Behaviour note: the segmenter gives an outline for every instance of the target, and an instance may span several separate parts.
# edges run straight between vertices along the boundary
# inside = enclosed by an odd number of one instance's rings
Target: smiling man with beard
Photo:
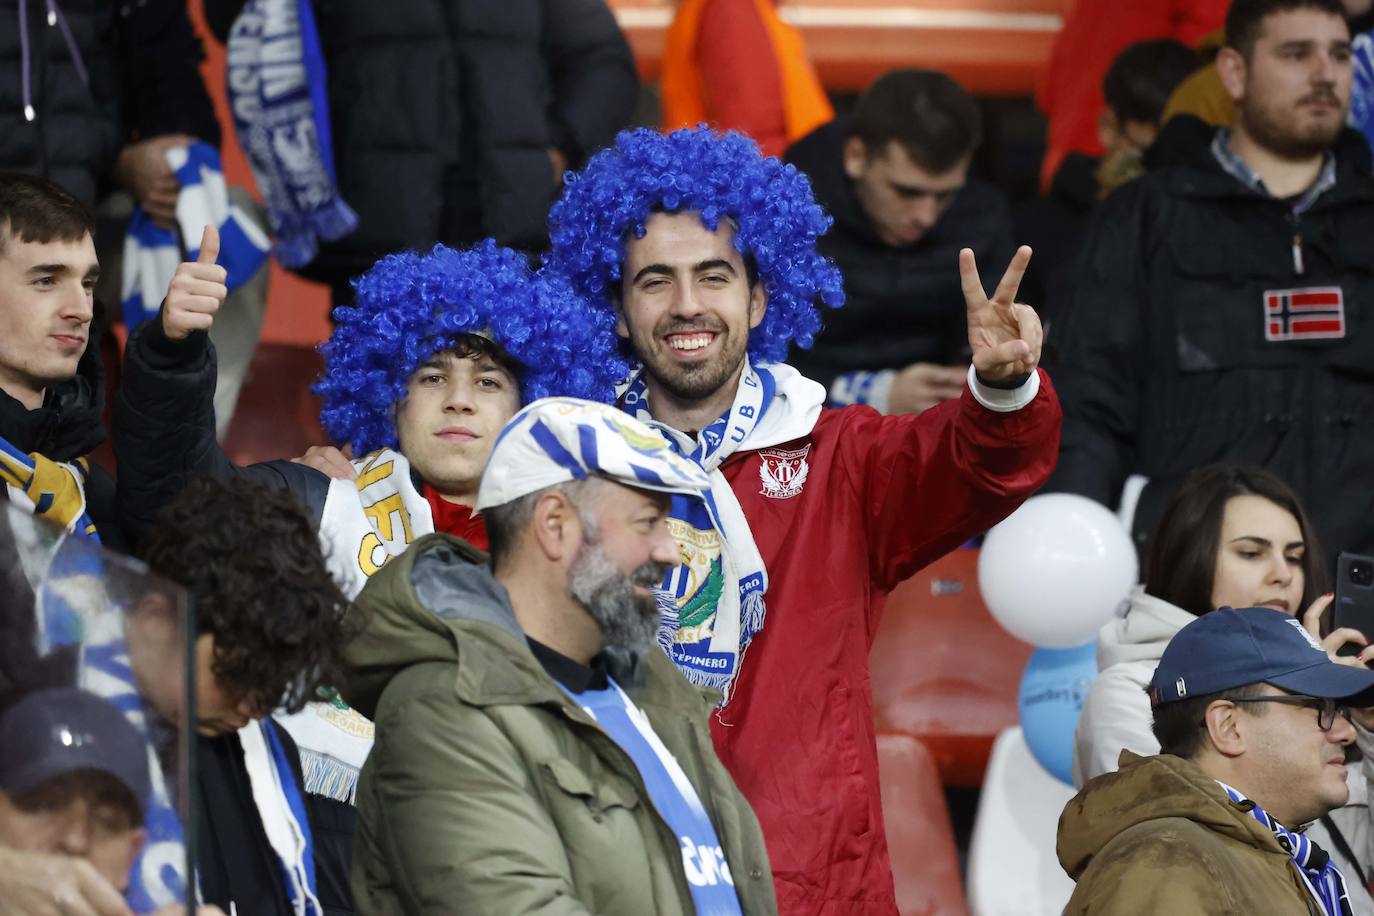
[[[360,913],[449,913],[748,914],[777,912],[760,825],[712,749],[707,721],[714,692],[694,689],[655,644],[660,618],[655,588],[680,556],[667,522],[671,495],[700,500],[710,484],[701,468],[674,453],[659,434],[610,406],[571,399],[544,399],[522,410],[499,434],[476,501],[486,520],[492,561],[450,534],[428,535],[370,579],[357,601],[369,618],[366,632],[346,652],[354,673],[345,698],[377,724],[377,739],[358,783],[359,825],[351,880]]]
[[[1368,419],[1374,415],[1374,188],[1368,144],[1344,123],[1352,92],[1351,43],[1343,6],[1338,0],[1233,0],[1226,22],[1226,43],[1215,68],[1236,106],[1235,124],[1217,129],[1185,115],[1168,121],[1146,157],[1147,174],[1106,198],[1090,230],[1074,292],[1054,330],[1057,358],[1053,368],[1064,402],[1063,448],[1050,488],[1079,493],[1115,507],[1130,474],[1149,478],[1134,514],[1134,529],[1142,541],[1182,478],[1193,468],[1220,461],[1261,465],[1290,483],[1307,506],[1325,545],[1334,550],[1374,551],[1374,515],[1364,485],[1374,452]]]

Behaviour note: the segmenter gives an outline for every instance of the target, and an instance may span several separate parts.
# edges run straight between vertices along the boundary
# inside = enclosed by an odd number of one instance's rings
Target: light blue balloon
[[[1019,720],[1027,746],[1037,761],[1050,773],[1065,783],[1071,784],[1072,756],[1076,723],[1090,687],[1097,674],[1095,640],[1079,646],[1063,649],[1039,648],[1032,653],[1022,678],[1018,698]]]

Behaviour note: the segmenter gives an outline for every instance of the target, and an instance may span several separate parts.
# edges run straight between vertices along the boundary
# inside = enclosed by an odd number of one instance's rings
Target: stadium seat
[[[910,735],[923,741],[935,758],[944,785],[975,787],[980,785],[993,740],[1003,729],[1017,722],[1017,690],[1032,647],[1013,638],[995,622],[983,604],[977,585],[977,549],[961,549],[947,555],[895,590],[889,597],[870,657],[877,732]]]
[[[1059,813],[1075,793],[1073,788],[1050,775],[1033,758],[1018,726],[1007,729],[996,738],[983,786],[968,855],[967,876],[968,899],[973,916],[1056,916],[1062,912],[1075,886],[1060,866],[1054,850]]]
[[[944,794],[933,757],[920,741],[907,735],[879,734],[877,738],[883,811],[899,911],[904,916],[965,916],[968,912],[960,879],[958,856]]]

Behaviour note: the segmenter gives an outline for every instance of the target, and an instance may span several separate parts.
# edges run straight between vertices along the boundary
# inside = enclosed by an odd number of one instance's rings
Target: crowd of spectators
[[[1374,635],[1332,624],[1331,558],[1374,553],[1374,501],[1360,485],[1374,461],[1374,116],[1374,10],[1359,0],[1074,5],[1040,94],[1050,120],[1044,196],[1015,204],[977,172],[985,109],[948,74],[914,68],[887,72],[836,115],[794,30],[770,3],[682,2],[663,69],[666,130],[628,129],[640,91],[629,46],[604,0],[405,3],[205,0],[209,31],[229,46],[231,108],[264,202],[224,185],[196,34],[182,0],[72,9],[17,0],[0,43],[0,707],[0,914],[313,913],[895,913],[867,661],[886,595],[904,579],[999,522],[1040,489],[1083,495],[1119,511],[1143,557],[1142,581],[1098,637],[1099,674],[1086,695],[1073,744],[1074,797],[1059,824],[1059,860],[1078,886],[1067,911],[1372,913]],[[331,444],[241,467],[219,446],[263,320],[266,267],[248,255],[269,226],[282,264],[330,286],[334,307],[317,392]],[[128,334],[117,365],[103,367],[100,343],[120,301]],[[88,457],[105,437],[105,369],[112,369],[113,475]],[[152,276],[166,293],[143,321],[128,302]],[[115,588],[116,552],[137,556],[151,574]],[[173,262],[152,266],[146,224],[172,235]]]

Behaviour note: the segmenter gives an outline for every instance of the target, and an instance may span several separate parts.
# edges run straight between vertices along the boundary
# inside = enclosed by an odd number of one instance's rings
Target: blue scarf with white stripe
[[[227,51],[227,88],[238,139],[246,154],[265,201],[276,238],[274,253],[282,266],[300,268],[315,258],[321,240],[333,241],[355,230],[359,218],[340,196],[336,185],[328,104],[326,70],[310,0],[248,0],[232,28]]]
[[[1343,875],[1327,853],[1302,833],[1289,830],[1269,815],[1257,804],[1235,789],[1217,780],[1218,784],[1226,793],[1232,802],[1249,811],[1253,818],[1272,832],[1280,845],[1291,857],[1310,894],[1329,916],[1353,916]]]

